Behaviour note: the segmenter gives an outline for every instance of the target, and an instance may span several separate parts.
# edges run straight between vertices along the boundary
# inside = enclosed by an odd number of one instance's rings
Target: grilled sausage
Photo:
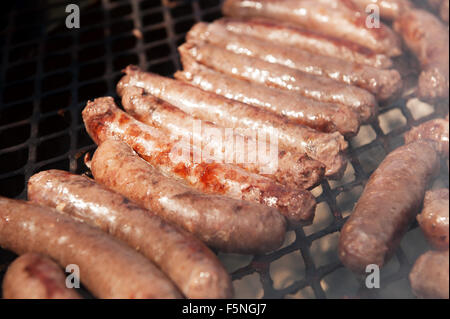
[[[449,88],[449,35],[448,28],[443,25],[435,16],[428,12],[416,9],[408,11],[397,19],[394,24],[395,30],[401,34],[405,43],[409,48],[417,57],[421,65],[422,71],[419,78],[418,91],[419,97],[423,99],[430,100],[438,98],[448,98]]]
[[[198,62],[218,71],[246,80],[295,93],[296,92],[307,98],[322,102],[346,105],[357,110],[363,121],[369,120],[376,112],[376,101],[373,95],[362,89],[342,83],[337,82],[329,78],[317,76],[306,73],[280,65],[271,63],[252,57],[244,55],[239,55],[216,46],[208,44],[200,44],[186,43],[178,48],[182,58],[190,57],[194,59]]]
[[[349,41],[324,35],[300,28],[293,25],[285,24],[271,20],[263,19],[245,19],[223,18],[213,23],[224,25],[228,31],[242,35],[251,36],[260,39],[265,40],[278,45],[287,46],[307,51],[313,54],[321,55],[340,59],[351,63],[355,63],[374,67],[384,69],[390,68],[393,64],[392,60],[387,56],[383,54],[378,54],[369,49]]]
[[[87,177],[56,170],[51,170],[38,173],[30,178],[28,185],[28,196],[33,202],[55,208],[60,212],[100,229],[121,240],[137,250],[157,265],[179,288],[182,293],[188,298],[232,298],[232,288],[229,276],[214,254],[201,242],[188,233],[165,222],[153,212],[146,210],[119,194],[115,193],[96,183]]]
[[[444,252],[438,251],[429,251],[418,258],[409,276],[412,289],[415,295],[420,298],[435,299],[449,299],[449,254],[448,250]]]
[[[125,109],[131,116],[144,123],[165,130],[170,134],[176,136],[187,136],[195,145],[200,143],[207,144],[218,152],[222,153],[221,158],[225,158],[231,155],[231,162],[236,162],[239,157],[245,156],[245,149],[241,151],[237,148],[229,149],[230,147],[224,146],[222,140],[210,139],[207,132],[214,130],[220,132],[219,135],[224,137],[228,135],[227,140],[236,141],[242,140],[244,145],[255,145],[260,140],[256,137],[252,138],[240,135],[227,133],[226,129],[209,122],[196,123],[197,119],[193,117],[172,105],[149,94],[146,94],[142,88],[131,86],[126,88],[122,92],[122,103]],[[278,182],[291,188],[302,188],[309,187],[312,180],[319,182],[323,176],[324,168],[322,164],[303,155],[298,155],[285,151],[278,151],[278,161],[269,161],[268,165],[274,165],[268,169],[274,173],[265,175],[271,178],[275,178]],[[309,212],[313,207],[313,202],[311,197],[308,192],[304,191],[305,205],[302,211]],[[246,169],[256,173],[260,171],[257,165],[249,164],[242,164]],[[277,149],[278,145],[272,145],[269,148]]]
[[[131,85],[141,87],[147,92],[174,105],[189,114],[204,121],[210,121],[227,128],[260,130],[265,133],[278,132],[279,144],[283,147],[301,154],[306,154],[310,157],[317,160],[326,166],[326,176],[333,178],[339,178],[345,169],[347,162],[342,153],[348,146],[342,135],[336,132],[331,134],[321,133],[309,128],[294,124],[283,118],[250,105],[230,100],[221,96],[202,90],[182,82],[167,78],[151,73],[147,73],[134,66],[129,66],[124,70],[127,75],[120,80],[117,86],[118,94],[126,87]]]
[[[413,7],[412,3],[408,0],[352,0],[357,7],[363,12],[365,12],[369,5],[374,5],[378,6],[381,17],[390,20],[394,20],[400,16],[404,12],[408,11]]]
[[[435,119],[424,123],[418,126],[413,128],[405,134],[405,143],[409,143],[413,141],[421,140],[429,142],[441,156],[449,157],[449,123],[448,119]]]
[[[182,137],[177,137],[173,140],[170,135],[153,127],[143,124],[117,108],[112,98],[101,98],[89,103],[83,111],[83,117],[87,131],[95,142],[99,144],[110,138],[116,138],[124,141],[132,147],[144,159],[168,175],[185,181],[195,188],[205,193],[225,195],[240,200],[247,200],[279,208],[292,224],[310,223],[314,215],[314,208],[310,205],[304,205],[307,192],[295,192],[266,177],[249,172],[235,165],[229,164],[221,160],[209,162],[201,158],[197,161],[196,156],[201,155],[204,150],[191,144],[190,140]],[[188,155],[177,159],[176,155],[181,148]]]
[[[66,283],[66,277],[62,269],[52,260],[42,255],[34,253],[27,253],[14,260],[8,268],[3,280],[3,298],[8,299],[79,299],[82,297],[73,289],[67,288]]]
[[[379,28],[370,28],[366,27],[366,18],[351,1],[347,0],[234,0],[228,0],[224,2],[223,13],[228,16],[239,17],[256,17],[267,18],[295,24],[310,30],[316,31],[331,36],[351,41],[368,48],[378,53],[382,53],[391,56],[397,56],[401,54],[401,45],[395,33],[387,26],[381,23]]]
[[[91,169],[96,181],[117,192],[135,201],[144,207],[154,212],[164,219],[187,230],[209,245],[225,252],[244,253],[261,253],[276,249],[282,244],[285,234],[285,220],[275,209],[245,201],[236,200],[222,196],[206,194],[198,192],[176,180],[164,175],[142,159],[125,143],[112,140],[107,140],[99,146],[93,157],[91,164]]]
[[[357,134],[359,130],[359,116],[351,107],[329,103],[320,102],[305,98],[295,93],[268,87],[257,83],[250,82],[221,73],[217,72],[194,61],[189,57],[182,54],[182,62],[184,71],[175,73],[175,78],[179,79],[204,90],[212,92],[223,96],[235,100],[258,107],[288,118],[291,122],[303,125],[325,132],[335,132],[337,131],[346,136],[353,136]]]
[[[447,23],[449,23],[449,14],[450,0],[443,0],[441,4],[440,11],[440,16],[443,21]]]
[[[440,189],[436,190],[428,191],[425,196],[423,209],[421,214],[417,216],[417,219],[421,228],[429,242],[433,245],[434,248],[442,250],[449,250],[449,189]]]
[[[216,23],[208,24],[199,22],[188,32],[187,37],[188,42],[197,43],[205,42],[222,47],[237,54],[242,54],[259,58],[267,62],[280,64],[313,75],[326,77],[345,84],[359,87],[373,93],[380,100],[386,100],[398,94],[402,87],[402,82],[400,74],[395,70],[383,70],[371,67],[353,63],[348,63],[337,58],[331,58],[290,47],[281,46],[249,36],[243,36],[227,31],[226,26],[220,23]],[[369,103],[375,104],[371,95],[365,91],[361,90],[355,90],[355,97],[361,97],[361,105],[365,101]]]
[[[366,266],[370,264],[376,264],[381,267],[385,264],[395,251],[408,227],[415,217],[421,206],[427,184],[435,173],[439,166],[439,159],[432,147],[423,142],[415,142],[401,147],[390,153],[371,176],[349,219],[342,229],[339,245],[339,256],[344,265],[356,273],[364,273]]]
[[[168,278],[146,258],[124,244],[118,241],[101,231],[63,215],[51,208],[38,206],[27,202],[0,197],[0,247],[21,254],[32,252],[43,254],[53,259],[63,268],[70,264],[76,264],[80,270],[80,280],[95,297],[102,298],[134,298],[138,299],[147,298],[181,298],[180,293]]]

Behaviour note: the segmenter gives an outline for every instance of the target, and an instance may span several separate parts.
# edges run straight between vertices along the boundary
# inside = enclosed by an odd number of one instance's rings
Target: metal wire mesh
[[[184,40],[185,34],[195,22],[215,20],[220,17],[221,0],[143,0],[91,0],[77,1],[81,8],[81,29],[66,29],[65,24],[67,1],[55,0],[15,1],[11,9],[3,11],[0,25],[0,196],[26,198],[26,180],[37,171],[54,168],[80,173],[87,171],[82,159],[84,154],[96,148],[84,129],[80,114],[87,100],[106,95],[116,96],[115,85],[121,76],[120,70],[129,64],[136,64],[145,69],[169,76],[180,67],[177,48]],[[337,234],[370,175],[385,155],[402,143],[402,134],[414,125],[438,116],[439,112],[432,108],[427,114],[415,114],[403,99],[381,109],[379,120],[362,128],[360,134],[350,141],[351,146],[348,153],[350,164],[344,179],[339,182],[324,181],[314,192],[319,203],[316,221],[313,226],[297,229],[290,233],[284,247],[264,256],[237,256],[219,255],[232,275],[238,297],[259,297],[272,298],[295,297],[378,297],[381,293],[364,290],[354,276],[342,268],[336,253]],[[405,280],[414,257],[426,249],[425,244],[418,244],[416,236],[412,245],[421,247],[408,256],[401,248],[397,253],[391,271],[383,271],[382,286],[395,286],[396,281]],[[0,278],[15,255],[0,250]],[[409,288],[403,286],[392,290],[383,296],[410,297]],[[442,176],[448,176],[446,164]]]

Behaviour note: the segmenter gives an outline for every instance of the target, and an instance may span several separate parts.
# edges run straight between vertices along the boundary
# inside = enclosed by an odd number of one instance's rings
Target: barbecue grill
[[[0,28],[0,196],[26,199],[26,183],[29,177],[39,171],[53,168],[67,170],[80,174],[88,172],[83,160],[84,154],[94,150],[95,146],[85,131],[81,118],[81,110],[89,99],[107,95],[116,97],[115,86],[121,75],[121,69],[130,64],[135,64],[146,70],[169,76],[181,67],[176,47],[184,42],[185,33],[198,21],[212,21],[220,17],[221,0],[90,0],[78,1],[81,12],[81,29],[68,29],[65,25],[66,13],[65,8],[69,1],[55,0],[22,0],[8,4],[11,8],[1,13]],[[427,245],[416,225],[412,227],[392,261],[381,271],[381,289],[365,289],[363,280],[353,275],[340,264],[337,254],[338,233],[351,211],[369,176],[387,154],[402,143],[402,134],[413,126],[443,115],[447,107],[432,106],[411,100],[407,96],[380,108],[379,120],[362,127],[358,136],[350,140],[349,157],[350,163],[342,181],[324,181],[313,192],[319,202],[314,225],[289,231],[284,247],[278,250],[262,256],[218,255],[232,275],[237,297],[292,298],[412,297],[407,278],[413,262],[419,255],[427,250]],[[0,249],[0,280],[14,255]],[[448,187],[448,164],[443,162],[441,185]],[[409,77],[416,78],[417,74],[412,72]]]

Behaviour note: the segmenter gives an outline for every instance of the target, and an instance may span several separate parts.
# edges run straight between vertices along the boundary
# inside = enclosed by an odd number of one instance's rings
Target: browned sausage
[[[177,72],[174,77],[207,91],[216,93],[225,97],[258,107],[288,118],[291,122],[303,125],[325,132],[335,132],[337,131],[346,136],[355,136],[359,130],[359,116],[350,106],[321,102],[312,100],[291,92],[268,87],[257,83],[253,83],[218,72],[196,62],[188,56],[182,55],[183,72]]]
[[[239,55],[214,45],[204,44],[186,43],[179,47],[179,51],[183,59],[192,58],[198,62],[218,71],[233,76],[249,81],[285,90],[288,92],[297,93],[307,98],[321,102],[346,105],[357,110],[361,117],[362,121],[366,121],[375,115],[377,103],[373,95],[366,91],[357,87],[338,82],[328,78],[313,75],[296,70],[285,66],[264,61],[260,59],[244,55]],[[312,126],[315,123],[307,123]]]
[[[314,207],[308,204],[304,206],[305,202],[310,202],[311,193],[294,191],[266,177],[246,171],[238,166],[226,163],[223,159],[209,161],[204,161],[203,155],[197,162],[196,155],[201,154],[202,148],[196,149],[191,140],[172,136],[156,128],[143,124],[117,108],[112,98],[100,98],[88,103],[83,112],[83,118],[87,131],[94,141],[99,144],[110,138],[114,138],[124,141],[147,161],[168,175],[184,181],[199,190],[206,193],[224,195],[241,200],[247,200],[278,208],[288,219],[292,224],[310,223],[314,215]],[[186,157],[176,158],[179,149],[186,149]]]
[[[39,204],[55,208],[61,212],[93,226],[98,227],[113,236],[122,240],[155,263],[179,288],[187,298],[232,298],[232,288],[230,279],[227,273],[216,257],[205,245],[188,233],[165,222],[153,212],[146,210],[119,194],[111,191],[84,176],[76,175],[64,171],[52,170],[38,173],[30,178],[28,185],[28,197],[33,201]]]
[[[324,35],[300,28],[296,26],[266,19],[258,19],[256,18],[250,19],[223,18],[214,22],[216,24],[222,24],[226,27],[228,31],[238,34],[250,36],[260,39],[265,40],[278,45],[287,46],[307,51],[311,53],[340,59],[351,63],[355,63],[374,67],[384,69],[390,68],[393,64],[392,60],[387,56],[383,54],[378,54],[369,49],[349,41]]]
[[[369,5],[374,5],[378,6],[381,17],[390,20],[394,20],[400,16],[404,12],[411,9],[413,7],[412,3],[408,0],[352,0],[358,7],[363,13]]]
[[[419,88],[418,93],[421,98],[425,99],[448,98],[449,88],[449,35],[448,28],[443,25],[435,16],[428,12],[416,9],[408,11],[397,19],[394,24],[395,30],[401,34],[406,44],[409,48],[417,57],[420,62],[422,68],[422,72],[419,78]]]
[[[438,251],[429,251],[418,258],[409,276],[412,289],[415,295],[420,298],[435,299],[449,299],[449,254],[448,250],[444,252]]]
[[[439,167],[439,158],[431,146],[423,142],[415,142],[399,148],[390,153],[371,176],[349,219],[342,229],[339,245],[339,257],[345,266],[358,273],[364,273],[367,265],[375,264],[381,267],[388,261],[398,246],[404,234],[420,209],[427,185]]]
[[[355,5],[350,0],[226,0],[223,9],[224,14],[228,16],[241,17],[262,17],[295,24],[305,28],[331,36],[348,40],[369,48],[378,53],[382,53],[392,56],[396,56],[401,54],[401,45],[393,31],[387,26],[381,23],[379,28],[370,28],[366,27],[366,18],[365,14],[361,14]]]
[[[448,0],[443,0],[440,9],[440,16],[443,21],[447,23],[449,23],[449,13],[450,1]]]
[[[441,156],[449,157],[449,123],[448,119],[435,119],[424,123],[418,126],[413,128],[405,134],[405,143],[409,143],[413,141],[421,140],[429,142]]]
[[[142,159],[125,143],[112,140],[107,140],[99,146],[91,162],[91,169],[96,181],[117,192],[135,201],[144,207],[156,213],[162,218],[187,230],[209,245],[225,252],[246,253],[261,253],[276,249],[284,242],[286,224],[284,219],[275,209],[245,201],[236,200],[222,196],[201,193],[175,180],[164,175]]]
[[[143,256],[124,244],[118,241],[99,230],[63,215],[51,208],[38,206],[27,202],[0,197],[0,247],[20,254],[35,252],[48,256],[57,262],[63,268],[71,264],[77,265],[80,270],[80,280],[95,297],[102,298],[134,298],[138,299],[147,298],[181,298],[180,293],[168,278],[155,266]]]
[[[170,104],[151,95],[145,93],[143,89],[133,86],[129,86],[122,91],[122,103],[126,111],[132,116],[143,123],[166,130],[169,134],[177,136],[188,136],[190,140],[195,140],[194,144],[202,142],[214,148],[216,152],[222,152],[221,158],[225,158],[231,154],[232,162],[240,165],[236,160],[240,153],[237,149],[229,150],[223,144],[221,139],[217,141],[208,137],[208,130],[215,130],[220,132],[220,136],[227,137],[227,130],[210,122],[206,122],[196,123],[197,119]],[[311,181],[314,180],[316,184],[323,176],[324,168],[322,164],[303,155],[297,155],[287,151],[279,150],[277,161],[272,161],[266,164],[275,166],[270,168],[271,174],[262,175],[273,178],[282,184],[292,188],[303,188],[311,186]],[[231,132],[229,139],[235,141],[241,140],[245,142],[245,145],[256,145],[258,138],[247,137]],[[301,210],[306,212],[311,210],[306,208],[314,202],[309,194],[304,190],[305,196],[305,209]],[[261,171],[258,165],[248,164],[242,164],[246,169],[256,173]],[[271,145],[274,149],[279,146]]]
[[[438,190],[428,191],[425,196],[423,209],[421,214],[417,216],[418,222],[428,241],[432,244],[434,248],[442,250],[449,250],[449,189],[440,189]]]
[[[74,288],[68,288],[66,285],[66,277],[62,269],[52,260],[42,255],[34,253],[27,253],[14,260],[9,267],[3,279],[3,298],[8,299],[79,299],[81,298]]]
[[[238,130],[246,129],[259,130],[267,134],[277,132],[279,143],[282,147],[300,154],[306,154],[310,157],[326,165],[326,175],[330,177],[339,178],[345,169],[347,162],[342,153],[348,146],[342,135],[336,132],[331,134],[322,133],[307,127],[291,123],[286,119],[253,106],[228,99],[213,93],[204,91],[185,83],[151,73],[144,72],[134,66],[130,66],[123,70],[127,73],[116,86],[119,93],[126,87],[131,85],[141,87],[148,93],[166,101],[199,119],[213,122],[221,126]]]
[[[303,72],[317,76],[323,76],[344,84],[360,87],[365,90],[354,90],[355,98],[361,98],[361,104],[367,103],[376,104],[371,95],[366,90],[374,94],[380,100],[386,100],[398,94],[402,87],[402,82],[400,74],[395,70],[384,70],[359,64],[349,63],[338,58],[333,58],[311,53],[305,50],[300,50],[295,48],[278,45],[252,37],[236,34],[227,30],[226,26],[221,23],[214,23],[208,24],[201,22],[198,23],[188,32],[187,37],[188,42],[198,43],[205,42],[224,48],[237,54],[242,54],[258,58],[267,62],[280,64]]]

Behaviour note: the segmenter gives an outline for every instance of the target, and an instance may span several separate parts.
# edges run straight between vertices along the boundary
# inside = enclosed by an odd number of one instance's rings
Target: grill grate
[[[65,8],[69,1],[54,0],[24,1],[13,2],[11,10],[3,10],[0,25],[0,196],[26,198],[26,180],[37,171],[54,168],[80,173],[86,172],[82,156],[95,148],[83,127],[81,112],[87,100],[106,95],[116,96],[115,85],[121,76],[120,70],[129,64],[136,64],[145,69],[170,77],[180,66],[176,47],[184,42],[185,34],[195,22],[215,20],[220,17],[221,0],[128,0],[86,0],[78,2],[81,9],[81,29],[66,29],[64,22],[66,17]],[[362,289],[355,277],[342,267],[336,253],[337,234],[370,175],[385,155],[402,143],[401,135],[412,126],[441,115],[438,108],[431,108],[428,114],[417,114],[403,99],[381,109],[379,121],[362,127],[360,134],[352,140],[348,155],[351,163],[343,180],[339,182],[324,181],[313,193],[317,196],[319,205],[314,225],[290,232],[285,246],[279,250],[263,256],[239,256],[219,255],[232,275],[238,296],[274,298],[291,297],[375,297],[384,296],[411,297],[408,286],[397,287],[396,282],[405,282],[412,260],[427,248],[422,239],[421,249],[408,254],[409,246],[398,251],[391,270],[382,271],[382,285],[387,288],[375,292]],[[14,256],[6,251],[0,251],[0,278]],[[448,165],[444,163],[442,176],[448,176]],[[413,242],[416,247],[419,236],[415,236]],[[443,185],[449,187],[446,177]]]

